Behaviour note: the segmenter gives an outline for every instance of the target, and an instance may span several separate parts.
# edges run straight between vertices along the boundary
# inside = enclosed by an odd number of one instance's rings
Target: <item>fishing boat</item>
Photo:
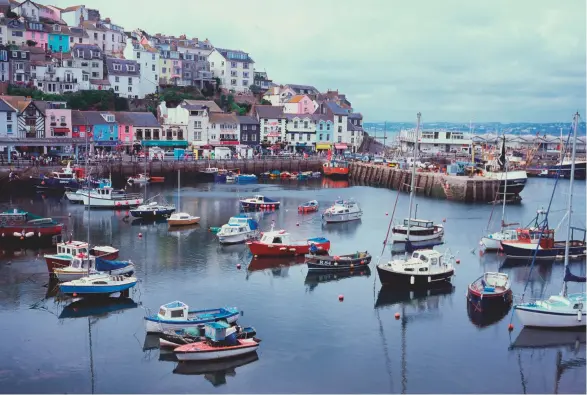
[[[563,279],[563,285],[560,294],[551,296],[547,299],[542,299],[518,304],[514,306],[518,318],[525,327],[547,327],[552,328],[581,327],[585,326],[587,295],[585,291],[578,293],[568,294],[567,282],[586,283],[586,277],[573,275],[570,271],[569,264],[572,247],[572,234],[571,217],[573,209],[574,171],[574,161],[576,157],[577,133],[579,114],[574,115],[573,127],[572,164],[570,178],[569,194],[567,204],[567,239],[564,251],[564,259],[565,275]],[[532,262],[533,266],[540,249],[539,243],[535,248],[535,254]],[[551,202],[555,194],[558,178],[551,197]],[[548,213],[550,209],[550,204],[545,221],[545,228],[548,223]]]
[[[255,352],[258,348],[261,340],[254,337],[246,339],[238,339],[236,335],[236,329],[223,322],[206,323],[205,330],[205,334],[206,340],[188,344],[175,348],[174,353],[179,361],[195,361],[212,360],[235,357]]]
[[[381,283],[385,285],[391,285],[399,287],[429,287],[442,282],[450,282],[454,274],[454,256],[450,255],[448,250],[443,254],[435,250],[415,250],[409,258],[405,259],[397,259],[381,264],[377,265],[377,270]]]
[[[32,176],[30,177],[37,189],[46,190],[57,190],[61,191],[67,188],[78,189],[81,185],[78,175],[81,175],[81,169],[71,167],[71,162],[68,162],[67,167],[63,168],[61,172],[52,172],[48,175],[41,175],[40,177],[36,178]]]
[[[63,224],[58,222],[51,218],[44,218],[19,209],[12,209],[0,213],[0,245],[12,247],[25,246],[35,246],[39,247],[43,246],[54,245],[61,241],[61,236],[63,228]]]
[[[167,217],[171,215],[175,210],[175,205],[171,204],[161,204],[154,201],[147,204],[141,205],[133,209],[129,210],[130,214],[134,217],[139,218],[148,218]]]
[[[408,217],[404,219],[402,223],[394,225],[391,230],[391,242],[396,245],[394,249],[397,250],[397,245],[401,246],[409,253],[413,252],[415,248],[431,248],[442,243],[444,234],[444,226],[440,224],[435,224],[430,219],[417,219],[417,204],[416,211],[412,218],[412,212],[415,199],[416,186],[415,184],[416,180],[417,164],[419,149],[421,118],[422,113],[417,112],[417,124],[415,134],[415,142],[410,185],[409,208]]]
[[[303,213],[317,212],[319,208],[319,205],[317,200],[313,200],[306,202],[299,206],[298,207],[298,212]]]
[[[239,214],[241,215],[234,216],[230,218],[227,224],[224,224],[216,234],[220,243],[223,244],[235,244],[242,243],[257,238],[259,234],[258,225],[257,221],[246,216],[247,215]]]
[[[77,256],[72,259],[69,266],[58,268],[54,268],[53,272],[54,274],[60,282],[65,282],[70,281],[84,277],[89,274],[106,273],[115,276],[121,275],[128,276],[132,275],[135,270],[135,265],[130,261],[112,261],[85,255],[87,256]]]
[[[284,171],[280,173],[280,178],[282,179],[286,179],[291,177],[291,173],[286,171]]]
[[[507,229],[508,226],[518,225],[515,223],[506,224],[503,219],[503,214],[502,217],[501,227],[500,231],[487,235],[489,236],[482,237],[480,244],[487,251],[501,250],[502,242],[520,242],[520,243],[528,241],[533,244],[539,243],[540,237],[540,232],[538,225],[541,221],[541,216],[545,214],[545,211],[541,209],[537,211],[536,217],[528,224],[524,228],[511,229]]]
[[[486,162],[483,168],[483,177],[493,180],[499,180],[500,182],[498,193],[500,196],[504,196],[504,199],[510,200],[520,194],[526,185],[527,179],[527,172],[524,170],[508,170],[507,167],[506,144],[504,134],[499,157]]]
[[[260,241],[250,241],[246,243],[251,252],[254,256],[296,256],[308,254],[312,245],[314,245],[317,251],[328,251],[330,248],[330,241],[323,237],[319,237],[296,241],[292,240],[290,234],[283,230],[274,230],[274,223],[272,223],[270,232],[262,232]]]
[[[364,252],[358,252],[351,254],[330,256],[332,255],[314,255],[312,253],[305,255],[305,262],[307,265],[309,270],[334,271],[357,269],[368,266],[372,258],[370,254],[366,251]]]
[[[71,241],[57,243],[55,254],[45,254],[44,256],[49,273],[52,274],[55,268],[61,268],[69,266],[74,257],[78,256],[80,257],[89,255],[107,260],[114,260],[118,258],[119,253],[119,249],[109,246],[94,246],[88,250],[88,243],[86,242],[69,240]]]
[[[124,293],[136,285],[138,281],[136,277],[131,276],[129,277],[121,275],[114,276],[107,274],[100,273],[96,274],[91,274],[81,278],[60,284],[59,288],[62,293],[68,295],[76,295],[81,297],[86,296],[90,296],[107,295],[115,293]]]
[[[504,273],[494,272],[486,272],[472,283],[468,285],[467,299],[474,307],[480,311],[504,309],[511,305],[513,298],[510,281],[508,275]]]
[[[111,208],[128,208],[141,205],[143,202],[143,195],[136,193],[127,193],[116,190],[111,187],[105,187],[89,190],[85,190],[81,192],[83,202],[86,207]]]
[[[262,195],[255,195],[254,197],[250,198],[241,199],[240,201],[241,207],[245,210],[273,209],[279,209],[280,202],[266,197]]]
[[[129,177],[127,181],[130,184],[144,184],[149,183],[150,179],[150,177],[146,174],[137,174],[139,175],[133,177]]]
[[[191,215],[191,214],[184,212],[180,212],[176,213],[172,213],[167,219],[168,227],[176,227],[194,225],[199,223],[201,217]],[[180,208],[180,171],[178,168],[178,197],[177,195],[178,202],[177,207]]]
[[[159,333],[160,347],[171,347],[175,348],[183,345],[205,340],[205,331],[204,327],[199,327],[195,328],[191,328],[178,330],[170,330]],[[252,327],[241,327],[235,324],[236,335],[237,339],[244,339],[256,337],[256,330]]]
[[[230,324],[236,322],[241,312],[235,307],[228,307],[212,309],[194,310],[189,310],[188,305],[179,301],[174,301],[161,306],[158,313],[150,315],[144,317],[146,329],[147,333],[156,333],[171,330],[192,328],[196,328],[210,322],[224,321]]]
[[[349,164],[347,161],[333,160],[332,157],[332,151],[328,149],[327,156],[327,162],[323,164],[323,169],[324,176],[329,177],[333,179],[348,179],[349,173]]]
[[[338,200],[322,214],[322,218],[325,223],[332,223],[347,222],[361,219],[363,213],[361,209],[357,203],[352,199],[347,200]]]
[[[570,241],[554,241],[555,230],[547,228],[531,231],[524,229],[518,230],[518,240],[501,241],[501,249],[508,259],[531,259],[534,257],[539,260],[552,260],[563,259],[567,248],[571,259],[583,258],[586,254],[585,229],[571,227]],[[576,230],[582,234],[582,239],[575,239],[574,236]]]
[[[88,186],[77,189],[71,189],[67,188],[65,195],[68,200],[72,203],[83,204],[83,194],[94,188],[112,187],[112,181],[109,179],[90,179],[89,184],[90,184],[89,188]],[[117,191],[121,193],[125,193],[122,189]]]

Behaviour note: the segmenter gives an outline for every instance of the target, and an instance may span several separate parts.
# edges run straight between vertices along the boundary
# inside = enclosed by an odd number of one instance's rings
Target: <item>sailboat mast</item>
[[[180,170],[178,167],[178,190],[177,194],[178,198],[178,203],[177,210],[180,211],[181,211],[180,204]]]
[[[571,223],[572,213],[572,205],[574,184],[575,172],[576,145],[577,135],[577,130],[578,124],[579,114],[578,112],[574,115],[573,126],[573,140],[571,162],[571,166],[570,183],[568,200],[567,207],[567,215],[568,219],[567,232],[567,240],[565,246],[565,250],[564,259],[565,271],[568,266],[569,258],[570,243],[572,235]],[[566,282],[563,281],[563,288],[561,293],[563,296],[566,295],[567,285],[566,287]]]
[[[421,114],[419,111],[417,114],[417,122],[415,136],[414,154],[413,161],[411,183],[410,188],[409,211],[408,222],[407,235],[406,240],[409,240],[411,224],[412,212],[412,207],[415,191],[416,166],[416,161],[418,157],[419,131],[420,128]]]
[[[504,156],[504,188],[503,197],[502,214],[500,230],[503,232],[504,228],[505,211],[506,205],[506,201],[507,181],[508,167],[506,158]],[[505,147],[506,141],[505,137],[505,133],[504,131],[503,138],[503,147],[502,149],[504,153],[505,151]]]

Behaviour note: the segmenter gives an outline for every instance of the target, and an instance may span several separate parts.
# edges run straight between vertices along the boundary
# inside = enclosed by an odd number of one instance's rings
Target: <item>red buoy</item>
[[[513,324],[510,323],[508,326],[508,331],[513,331],[514,327]]]
[[[339,301],[341,301],[341,303],[344,299],[344,297],[342,294],[338,296]]]
[[[138,236],[140,238],[142,238],[142,233],[139,233]]]
[[[456,259],[456,263],[459,264],[460,264],[460,259]]]
[[[77,297],[77,293],[73,293],[73,296],[76,297]]]
[[[394,316],[396,320],[400,318],[400,314],[398,311]]]
[[[237,269],[241,269],[241,264],[240,263],[236,265]]]

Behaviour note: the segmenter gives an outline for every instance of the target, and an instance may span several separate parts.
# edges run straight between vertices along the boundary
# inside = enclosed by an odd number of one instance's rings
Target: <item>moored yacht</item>
[[[249,240],[255,239],[259,234],[258,223],[245,215],[241,214],[230,218],[227,224],[224,224],[216,235],[218,237],[220,244],[232,244],[243,243]]]
[[[357,203],[353,199],[345,200],[338,200],[322,214],[322,218],[324,222],[329,223],[345,222],[357,220],[361,219],[363,212]]]
[[[382,284],[400,287],[432,287],[441,283],[450,282],[454,274],[454,256],[448,254],[448,250],[443,254],[435,250],[416,250],[408,259],[397,259],[381,264],[377,265],[377,271]]]

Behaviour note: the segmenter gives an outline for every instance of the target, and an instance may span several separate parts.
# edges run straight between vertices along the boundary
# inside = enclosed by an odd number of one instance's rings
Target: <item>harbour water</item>
[[[510,274],[514,296],[523,294],[527,281],[526,298],[559,292],[563,275],[562,263],[542,265],[530,271],[528,267],[501,267],[504,257],[492,254],[479,255],[479,244],[493,207],[487,204],[467,204],[417,197],[417,217],[446,222],[446,245],[460,260],[452,287],[429,295],[399,293],[381,288],[374,265],[379,261],[397,191],[323,180],[293,181],[248,185],[197,184],[181,188],[181,209],[202,217],[199,227],[169,232],[166,223],[139,223],[124,219],[126,211],[87,210],[56,197],[2,197],[0,209],[16,207],[63,220],[76,239],[84,241],[89,220],[92,244],[110,244],[121,249],[120,258],[134,261],[140,281],[125,304],[93,311],[56,295],[54,285],[49,283],[42,251],[22,251],[0,254],[0,392],[6,393],[210,393],[554,393],[585,393],[585,336],[575,345],[574,334],[524,332],[513,315],[514,331],[508,332],[512,311],[496,322],[485,322],[467,312],[466,286],[485,271],[502,271]],[[181,366],[145,335],[143,316],[176,299],[196,308],[235,306],[241,310],[240,325],[255,327],[262,342],[257,356],[223,364]],[[261,230],[269,229],[271,222],[299,237],[325,236],[331,240],[335,255],[367,250],[374,255],[371,271],[358,271],[355,276],[309,275],[304,264],[290,260],[253,260],[245,245],[221,247],[207,227],[222,225],[238,211],[238,198],[259,193],[282,200],[282,209],[258,214]],[[338,198],[354,198],[364,210],[362,221],[322,226],[319,213],[299,215],[297,205],[316,198],[323,209]],[[520,205],[507,208],[507,221],[527,224],[548,201],[555,180],[529,179]],[[563,218],[569,183],[561,179],[551,215],[552,227]],[[585,227],[585,182],[576,185],[574,225]],[[174,202],[178,192],[173,185],[149,187],[149,196],[159,194]],[[397,221],[407,216],[409,195],[401,193],[395,215]],[[585,261],[571,264],[572,272],[585,276]],[[493,231],[500,220],[500,207],[495,207]],[[536,348],[511,348],[516,341]],[[570,290],[581,289],[585,284],[572,284]],[[562,225],[556,239],[565,237]]]

